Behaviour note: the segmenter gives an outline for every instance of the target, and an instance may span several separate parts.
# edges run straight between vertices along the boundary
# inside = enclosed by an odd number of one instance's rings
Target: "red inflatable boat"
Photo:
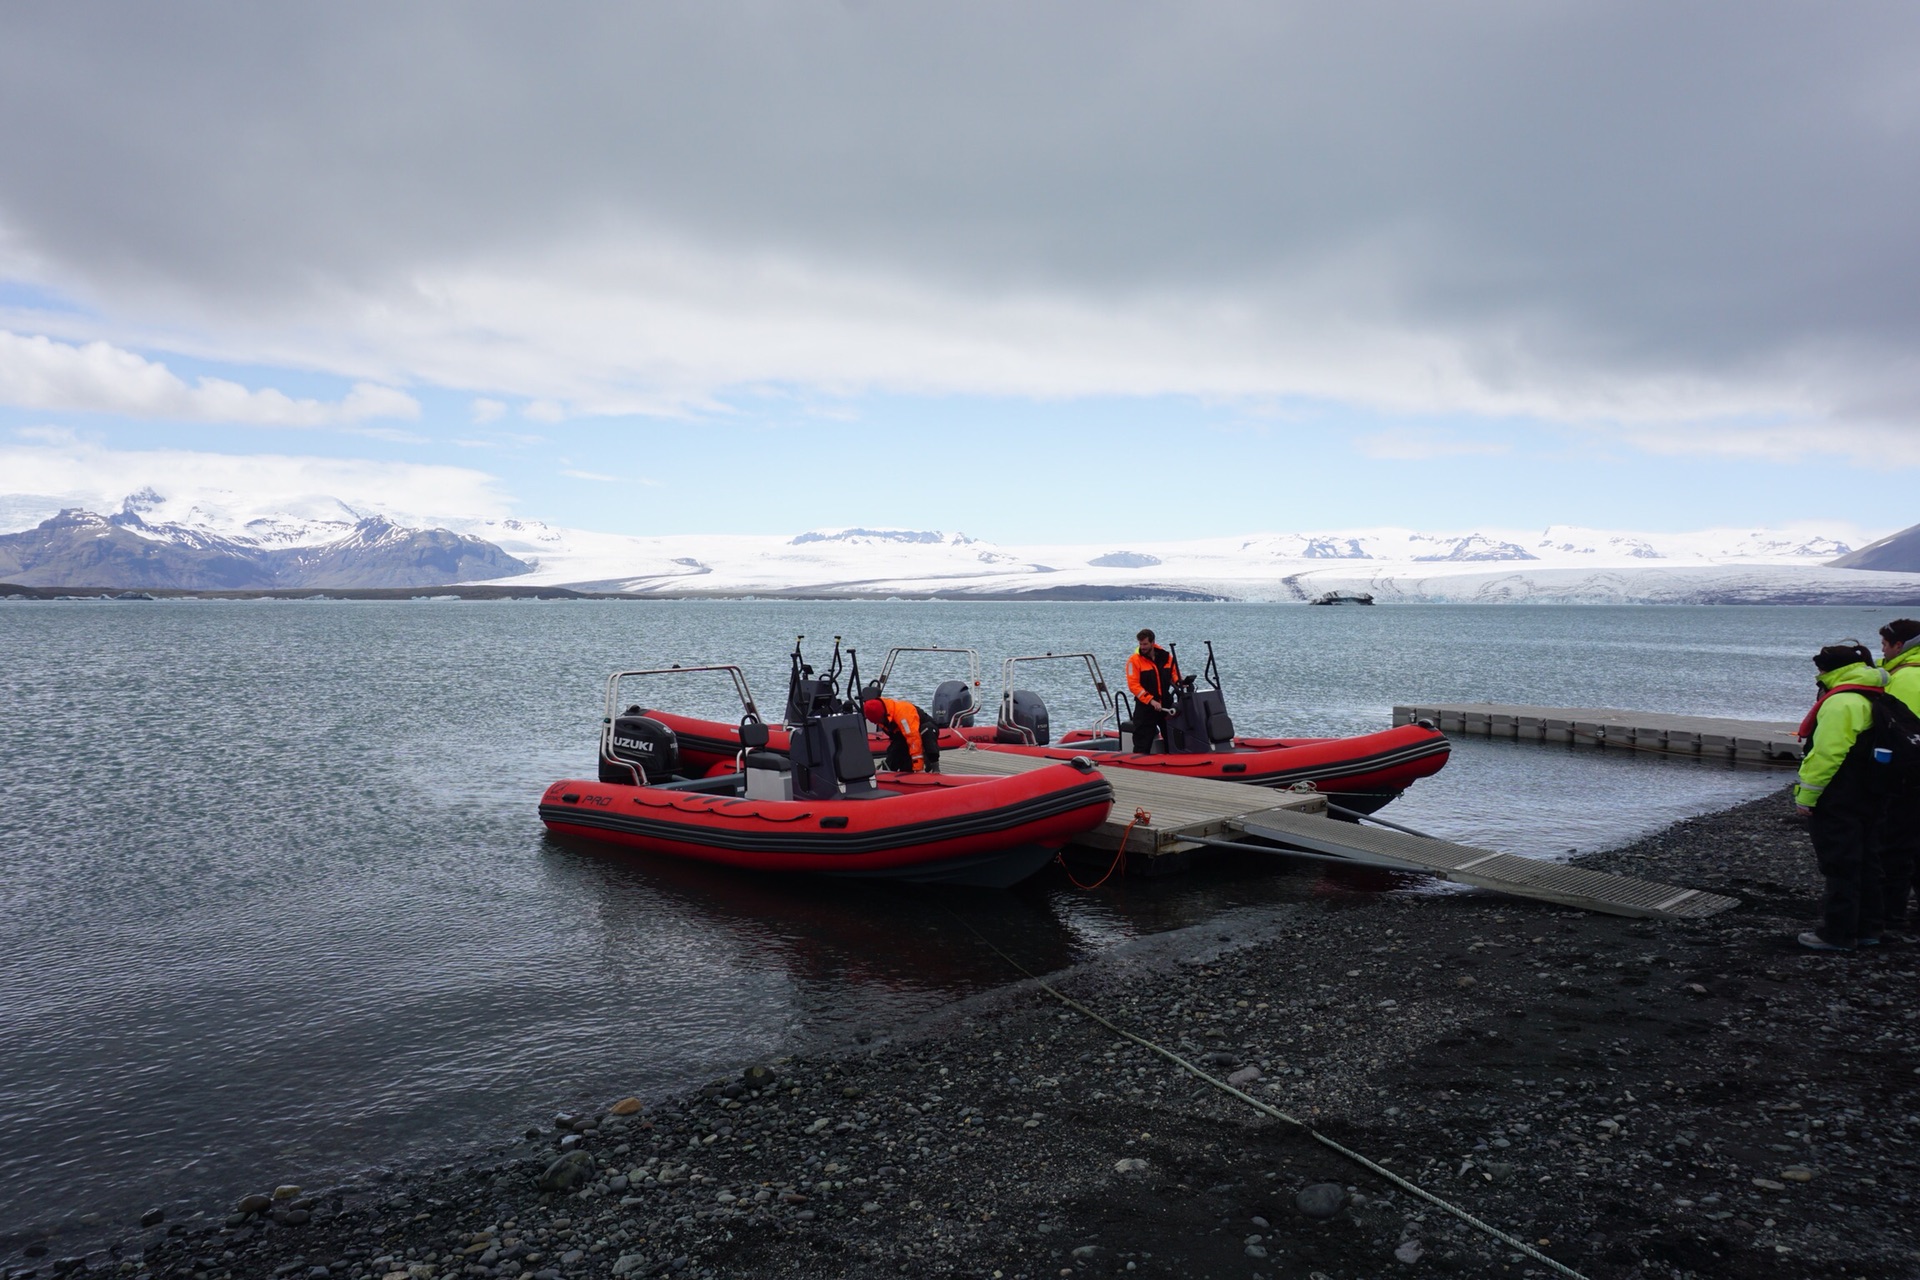
[[[1198,777],[1272,787],[1312,784],[1336,805],[1360,813],[1371,813],[1391,802],[1413,782],[1438,772],[1450,758],[1448,739],[1430,724],[1415,724],[1347,738],[1261,738],[1237,736],[1226,709],[1210,642],[1204,676],[1211,687],[1197,688],[1194,678],[1182,680],[1168,726],[1173,753],[1144,755],[1131,751],[1131,723],[1122,693],[1110,694],[1094,654],[1047,654],[1006,660],[998,722],[973,726],[970,705],[954,717],[941,714],[961,701],[959,680],[944,683],[935,694],[937,719],[956,725],[956,735],[986,749],[1064,761],[1084,754],[1100,765],[1185,777]],[[1017,664],[1057,660],[1084,662],[1103,713],[1093,728],[1069,731],[1052,744],[1049,712],[1037,693],[1014,688]],[[882,686],[893,667],[892,651],[882,669]]]
[[[991,887],[1007,887],[1039,871],[1070,838],[1105,821],[1112,788],[1085,758],[1007,778],[877,772],[863,720],[850,714],[815,715],[780,735],[782,751],[769,750],[775,736],[760,719],[737,666],[620,672],[609,680],[599,780],[564,780],[550,785],[540,803],[541,820],[556,834],[739,868]],[[643,711],[637,705],[617,714],[619,682],[626,677],[716,671],[732,675],[746,713],[738,727]],[[686,751],[674,725],[700,726],[700,749]],[[717,760],[724,729],[733,749]]]

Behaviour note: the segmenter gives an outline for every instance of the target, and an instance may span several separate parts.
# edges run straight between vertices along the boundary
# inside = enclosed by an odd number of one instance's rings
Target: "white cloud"
[[[306,515],[319,508],[333,509],[333,499],[360,513],[380,513],[408,524],[431,524],[454,520],[507,517],[512,511],[497,479],[481,471],[451,466],[293,455],[237,455],[181,450],[114,450],[69,438],[49,440],[42,434],[28,443],[0,446],[0,489],[11,495],[36,495],[55,500],[51,503],[113,512],[128,495],[150,487],[166,498],[171,509],[184,509],[198,502],[239,513]]]
[[[1496,456],[1511,453],[1511,447],[1503,442],[1462,439],[1442,431],[1416,428],[1393,428],[1359,438],[1355,444],[1365,456],[1386,460],[1421,460],[1452,456]]]
[[[1536,5],[1520,0],[1406,7],[1387,25],[1368,7],[1291,2],[1210,6],[857,5],[821,0],[764,8],[718,2],[691,6],[578,5],[563,24],[511,4],[367,15],[353,6],[259,6],[130,17],[116,40],[101,40],[83,6],[0,6],[0,117],[36,123],[0,133],[0,275],[31,286],[0,321],[50,335],[476,393],[474,420],[494,421],[511,402],[536,423],[594,414],[714,412],[744,388],[1030,396],[1288,396],[1397,409],[1640,424],[1739,419],[1898,424],[1919,413],[1919,174],[1911,163],[1920,8],[1752,1],[1735,24],[1712,7]],[[268,421],[368,412],[172,378],[162,367],[105,360],[114,393],[59,394]]]
[[[609,483],[627,483],[626,479],[620,476],[573,469],[563,469],[560,474],[567,477],[584,480]]]
[[[164,365],[100,340],[78,345],[0,330],[0,403],[31,409],[116,413],[139,417],[286,427],[320,427],[356,424],[375,419],[418,419],[421,407],[412,396],[389,387],[362,382],[338,402],[293,398],[275,389],[251,389],[223,378],[201,377],[190,385]]]
[[[483,425],[496,421],[504,415],[508,407],[503,401],[485,397],[479,397],[472,400],[470,407],[470,417],[474,423]]]
[[[1634,427],[1612,433],[1629,445],[1653,454],[1669,456],[1717,456],[1775,462],[1794,462],[1809,458],[1843,458],[1863,466],[1920,467],[1920,428],[1907,424],[1878,426],[1828,422],[1801,422],[1784,424],[1752,425],[1681,424],[1658,430]]]

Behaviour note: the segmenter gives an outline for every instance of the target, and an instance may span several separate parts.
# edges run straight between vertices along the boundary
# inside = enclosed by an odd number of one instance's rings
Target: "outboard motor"
[[[973,727],[975,723],[974,713],[977,709],[971,690],[965,681],[948,680],[941,683],[934,693],[931,710],[935,724],[941,728]]]
[[[1010,721],[1006,718],[1009,710],[1004,704],[1002,710],[1003,720],[997,727],[995,742],[1009,744],[1048,745],[1050,741],[1050,719],[1047,707],[1040,695],[1033,691],[1015,689],[1011,695]]]
[[[677,736],[669,726],[646,715],[643,709],[632,705],[614,720],[608,744],[613,759],[602,758],[599,767],[599,780],[604,783],[634,784],[633,770],[615,761],[624,761],[637,766],[643,771],[642,785],[669,781],[680,765]]]

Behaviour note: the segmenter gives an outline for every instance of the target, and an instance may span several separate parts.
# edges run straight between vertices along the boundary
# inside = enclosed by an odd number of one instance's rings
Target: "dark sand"
[[[1817,887],[1806,838],[1783,799],[1768,799],[1680,826],[1584,864],[1735,893],[1744,907],[1701,923],[1640,922],[1467,893],[1349,898],[1271,910],[1256,932],[1205,927],[1144,940],[1050,981],[1111,1018],[1224,1074],[1257,1066],[1251,1092],[1590,1277],[1920,1277],[1914,1194],[1920,1190],[1920,948],[1902,944],[1840,958],[1798,953],[1790,938],[1811,919]],[[863,1046],[772,1064],[778,1079],[762,1091],[729,1080],[686,1098],[651,1098],[633,1119],[585,1113],[471,1165],[291,1195],[272,1211],[154,1227],[84,1260],[89,1269],[189,1277],[727,1276],[1232,1277],[1528,1276],[1554,1273],[1094,1024],[1025,982]],[[584,1152],[580,1187],[544,1194],[535,1184],[566,1142]],[[1349,1192],[1334,1218],[1315,1221],[1295,1205],[1302,1187],[1328,1181]],[[60,1241],[11,1273],[56,1272]],[[296,1171],[260,1170],[262,1192]]]

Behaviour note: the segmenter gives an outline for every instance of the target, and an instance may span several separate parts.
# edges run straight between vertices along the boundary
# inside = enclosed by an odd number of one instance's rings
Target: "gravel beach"
[[[1805,833],[1782,796],[1695,820],[1582,864],[1735,894],[1744,906],[1704,922],[1631,921],[1471,893],[1340,895],[1134,942],[1048,983],[1588,1277],[1919,1277],[1920,948],[1902,943],[1837,958],[1799,953],[1790,938],[1813,917],[1817,882]],[[65,1256],[59,1239],[14,1244],[7,1273],[18,1280],[82,1270],[211,1280],[279,1276],[318,1280],[640,1277],[1217,1277],[1544,1276],[1557,1273],[1103,1027],[1026,980],[909,1027],[828,1053],[752,1065],[689,1096],[607,1100],[595,1110],[555,1118],[478,1161],[332,1187],[297,1187],[298,1170],[260,1170],[259,1194],[190,1222],[157,1222],[87,1256]]]

